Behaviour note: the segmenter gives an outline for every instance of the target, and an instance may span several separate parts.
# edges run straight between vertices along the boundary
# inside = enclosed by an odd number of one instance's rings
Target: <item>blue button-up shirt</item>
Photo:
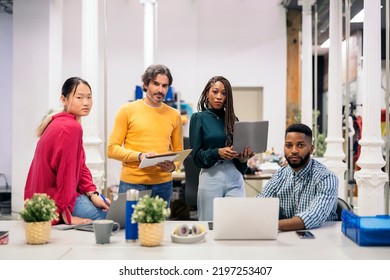
[[[337,220],[336,207],[337,209],[338,185],[338,179],[336,175],[319,162],[311,158],[309,162],[303,169],[296,172],[288,165],[281,168],[274,174],[264,187],[262,192],[256,197],[278,197],[280,201],[280,219],[287,219],[296,216],[300,217],[303,221],[306,229],[316,228],[321,226],[326,221],[333,221]]]

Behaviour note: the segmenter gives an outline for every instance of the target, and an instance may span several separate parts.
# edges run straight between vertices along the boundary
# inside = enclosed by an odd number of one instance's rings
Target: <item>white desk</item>
[[[261,193],[264,184],[271,178],[272,174],[268,173],[262,173],[256,172],[256,174],[245,174],[244,177],[245,184],[246,190],[246,196],[249,197],[253,197],[260,193]]]
[[[246,188],[247,196],[252,197],[256,195],[262,191],[262,187],[263,183],[262,181],[270,179],[272,175],[268,173],[258,173],[256,174],[246,174],[243,176],[245,181]],[[181,171],[179,172],[176,171],[172,172],[172,177],[174,181],[179,181],[177,182],[185,181],[186,175],[185,177],[185,172]]]
[[[259,173],[255,174],[245,174],[244,177],[245,180],[268,180],[271,178],[272,174],[266,173]],[[173,180],[185,180],[186,176],[184,171],[177,172],[179,171],[174,171],[173,173],[172,171],[172,176]]]
[[[185,180],[185,172],[181,171],[176,171],[172,172],[172,179],[175,181],[180,181]]]
[[[312,231],[317,239],[309,240],[300,240],[294,232],[280,232],[277,240],[223,241],[217,241],[212,239],[212,231],[207,231],[206,240],[200,243],[190,244],[171,243],[170,234],[179,223],[186,223],[190,225],[197,222],[189,221],[182,222],[174,221],[165,221],[165,233],[164,240],[161,246],[150,248],[140,246],[139,242],[131,243],[126,243],[123,230],[111,237],[111,244],[95,245],[95,238],[93,233],[74,230],[62,231],[52,229],[50,243],[42,245],[28,245],[25,241],[23,223],[19,221],[0,221],[0,230],[9,230],[9,245],[0,245],[0,259],[17,260],[45,259],[82,260],[150,260],[154,259],[169,260],[235,260],[301,260],[312,259],[316,260],[371,259],[377,259],[390,260],[390,247],[360,247],[344,235],[341,231],[341,222],[334,222]],[[206,226],[207,222],[201,222]]]

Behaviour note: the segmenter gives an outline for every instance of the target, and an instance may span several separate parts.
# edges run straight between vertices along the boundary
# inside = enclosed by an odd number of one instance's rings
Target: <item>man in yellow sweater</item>
[[[173,80],[170,70],[165,65],[152,65],[147,68],[142,76],[143,90],[146,93],[144,98],[122,105],[118,110],[108,144],[107,153],[109,158],[122,161],[122,168],[119,187],[119,193],[125,192],[129,189],[148,190],[152,190],[151,196],[157,195],[167,201],[169,206],[172,193],[172,173],[176,168],[175,164],[170,161],[164,161],[155,166],[147,167],[142,169],[138,167],[143,158],[148,155],[179,151],[183,150],[183,141],[181,117],[179,111],[165,104],[163,101]]]

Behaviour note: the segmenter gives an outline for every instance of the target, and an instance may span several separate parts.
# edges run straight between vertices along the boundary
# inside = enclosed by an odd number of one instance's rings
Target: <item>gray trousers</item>
[[[209,168],[202,168],[199,175],[199,181],[197,201],[197,207],[198,219],[201,221],[213,221],[213,201],[215,197],[245,197],[245,185],[243,176],[237,169],[232,161],[220,160],[213,166]]]

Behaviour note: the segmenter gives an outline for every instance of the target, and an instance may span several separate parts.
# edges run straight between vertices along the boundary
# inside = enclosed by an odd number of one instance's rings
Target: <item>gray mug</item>
[[[93,221],[93,226],[97,245],[98,244],[105,244],[110,243],[110,237],[115,234],[120,230],[120,224],[111,220],[104,219],[102,220],[97,220]]]

